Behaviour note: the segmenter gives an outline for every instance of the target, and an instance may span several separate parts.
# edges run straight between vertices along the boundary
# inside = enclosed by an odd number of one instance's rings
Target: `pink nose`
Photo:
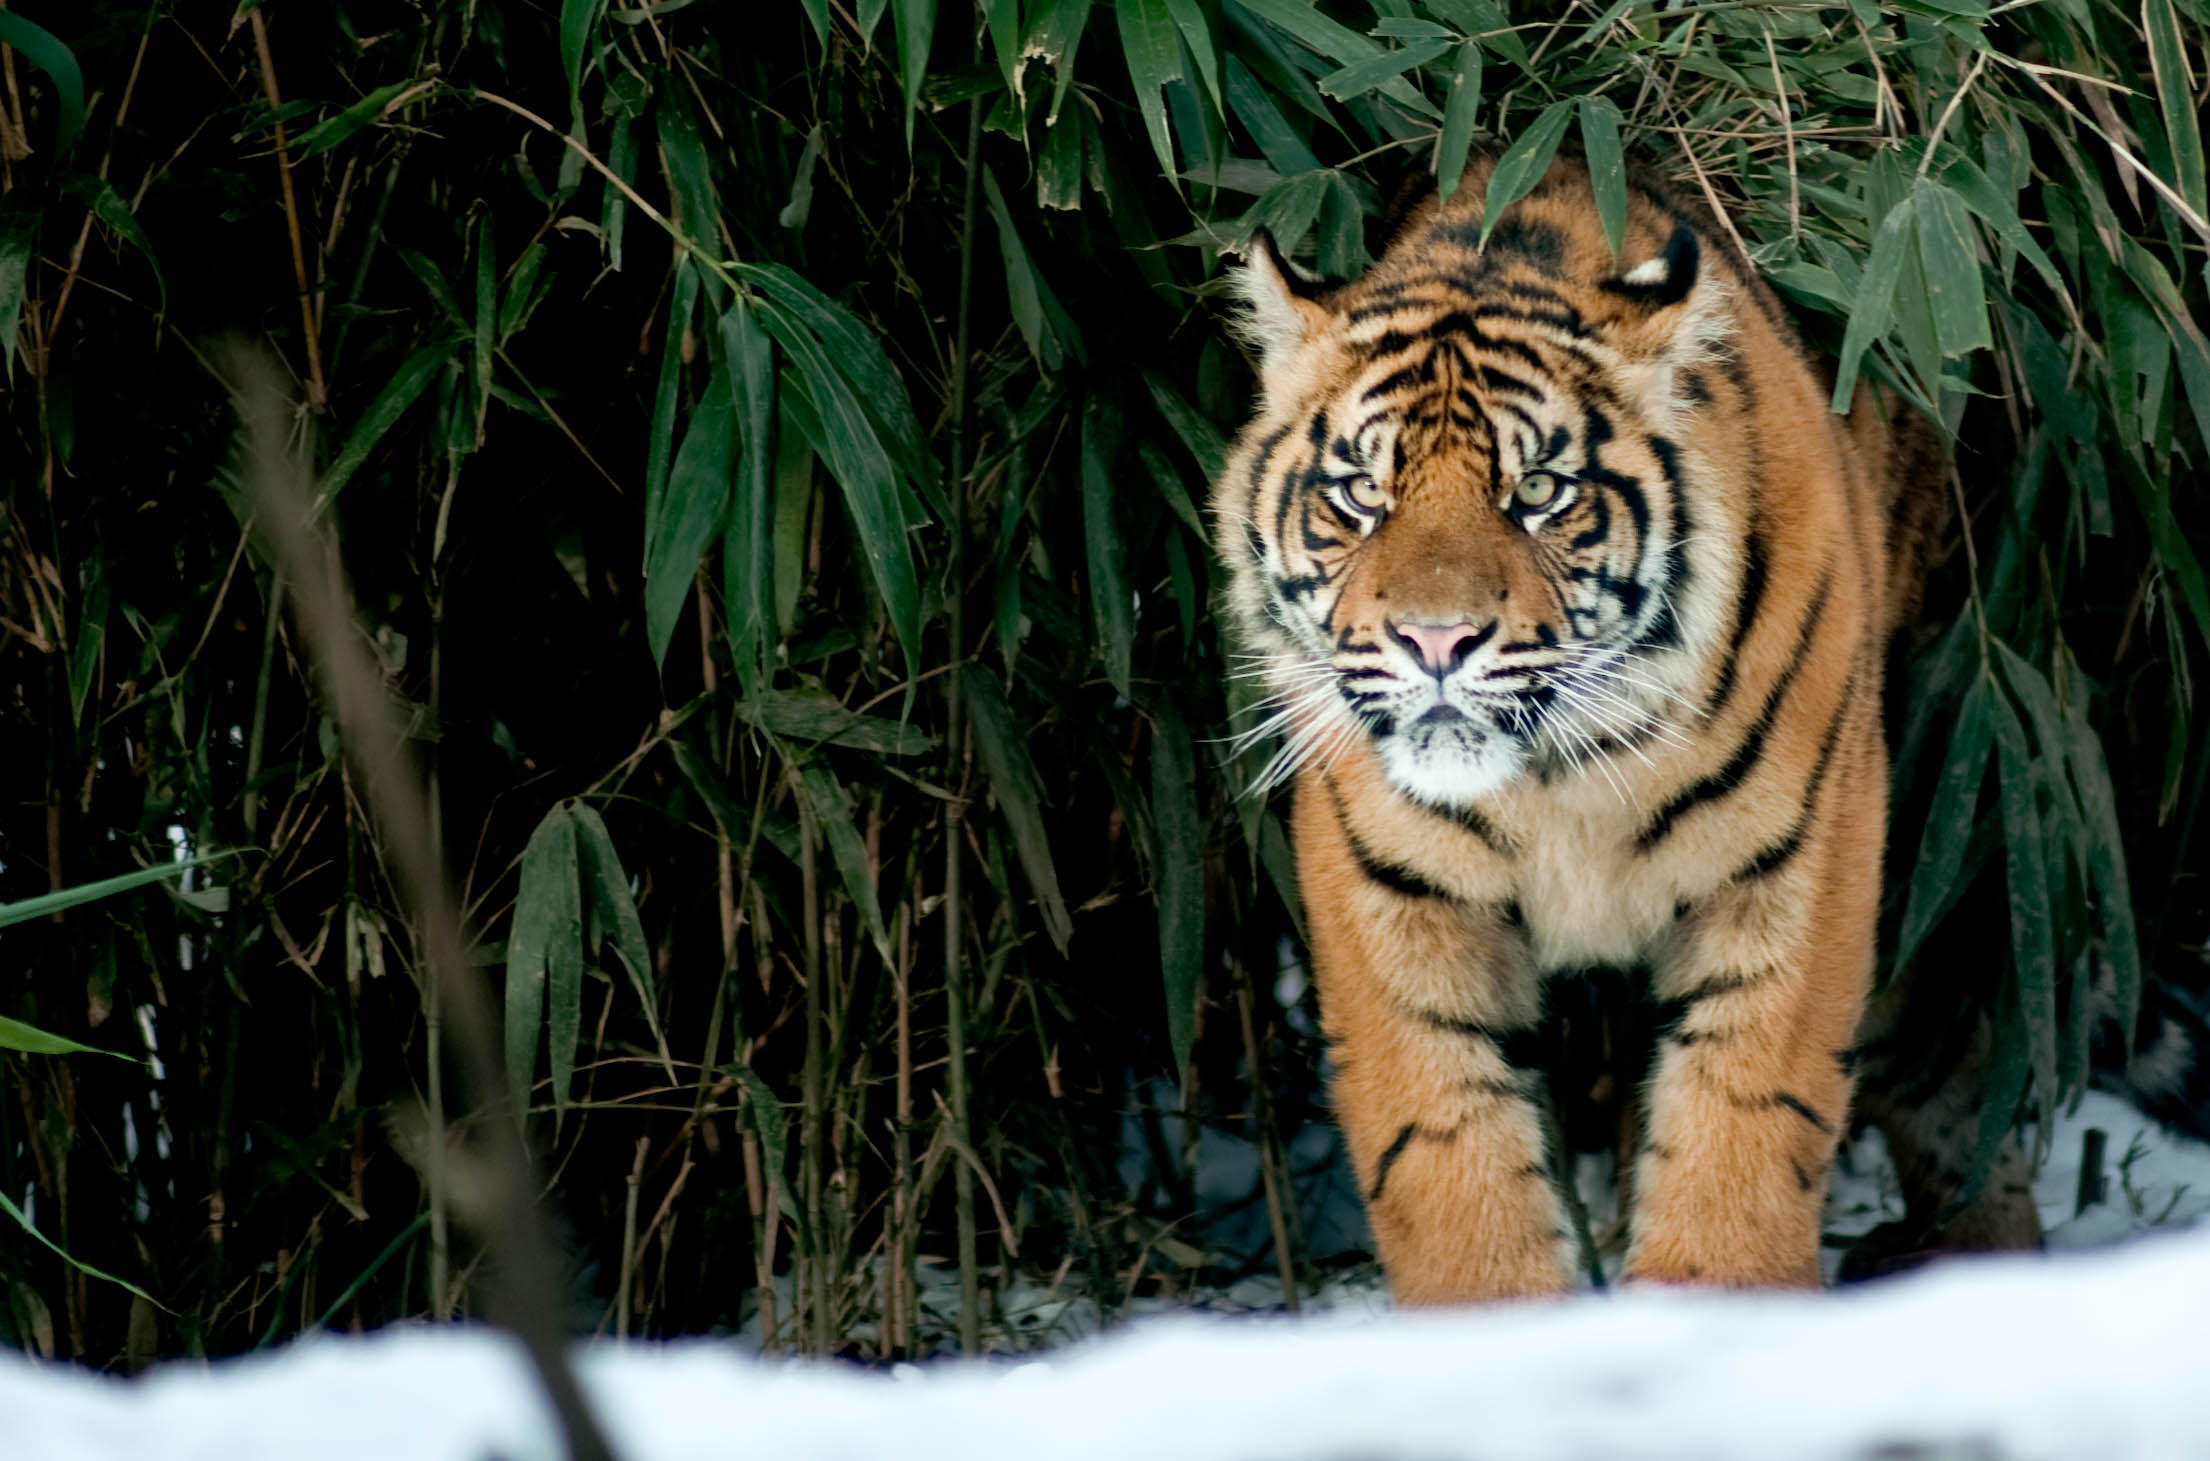
[[[1445,626],[1391,621],[1387,627],[1393,636],[1411,650],[1423,667],[1439,678],[1450,674],[1482,643],[1495,632],[1496,622],[1480,628],[1467,621]]]

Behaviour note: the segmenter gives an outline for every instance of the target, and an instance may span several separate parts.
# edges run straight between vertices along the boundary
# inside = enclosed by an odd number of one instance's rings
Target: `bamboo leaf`
[[[1115,7],[1121,43],[1139,113],[1163,171],[1171,176],[1178,173],[1169,132],[1164,94],[1166,84],[1182,79],[1182,47],[1166,0],[1119,0]]]
[[[685,339],[700,290],[700,276],[693,262],[686,256],[676,263],[653,412],[647,440],[645,515],[648,524],[660,514],[659,500],[665,491],[671,463]]]
[[[926,447],[906,389],[876,334],[800,275],[779,265],[737,266],[738,276],[758,286],[772,303],[811,333],[847,380],[874,433],[898,467],[941,515],[947,510],[935,483],[935,465]]]
[[[527,1117],[540,1031],[548,1027],[555,1110],[565,1111],[580,1031],[582,916],[575,826],[566,802],[555,806],[536,827],[524,851],[506,962],[505,1041],[508,1080],[517,1120]]]
[[[1451,41],[1433,38],[1413,41],[1401,47],[1378,50],[1376,54],[1354,62],[1319,79],[1318,88],[1323,94],[1343,100],[1349,100],[1375,90],[1406,72],[1435,60],[1451,48]]]
[[[1198,809],[1195,762],[1188,733],[1173,708],[1161,705],[1153,714],[1151,754],[1151,795],[1158,843],[1152,862],[1157,882],[1159,933],[1168,1029],[1177,1075],[1187,1071],[1195,1033],[1197,1012],[1203,981],[1204,943],[1203,865],[1204,824]]]
[[[1869,258],[1852,299],[1842,347],[1836,365],[1836,379],[1830,406],[1835,414],[1846,414],[1853,398],[1860,362],[1865,351],[1888,332],[1892,301],[1913,230],[1914,206],[1908,197],[1889,210],[1876,233]]]
[[[749,696],[766,676],[770,645],[778,635],[774,533],[773,427],[777,416],[773,347],[748,302],[740,301],[722,315],[720,330],[731,392],[732,424],[737,436],[734,460],[733,507],[724,540],[723,583],[728,635],[741,691]]]
[[[1164,378],[1148,370],[1143,375],[1148,392],[1163,418],[1195,460],[1203,477],[1208,483],[1218,477],[1225,459],[1226,443],[1219,431],[1207,420]]]
[[[1993,690],[1984,675],[1975,679],[1961,705],[1928,815],[1924,834],[1909,885],[1909,896],[1897,941],[1894,968],[1905,968],[1925,937],[1954,900],[1958,875],[1972,830],[1993,737]]]
[[[1551,104],[1518,136],[1499,158],[1486,189],[1479,243],[1483,245],[1505,212],[1537,185],[1548,170],[1574,110],[1573,101],[1559,101]]]
[[[229,854],[221,853],[156,865],[79,886],[0,905],[0,928],[36,919],[165,880]]]
[[[1320,13],[1309,0],[1241,0],[1242,7],[1321,55],[1333,60],[1341,67],[1372,59],[1383,54],[1382,46]],[[1381,94],[1425,116],[1434,117],[1437,111],[1399,74],[1380,85]]]
[[[2022,727],[2009,705],[1998,696],[1992,702],[1999,777],[2016,996],[2028,1043],[2031,1068],[2041,1100],[2054,1104],[2057,1094],[2055,952],[2042,818],[2035,800],[2035,780]]]
[[[936,14],[937,0],[896,0],[895,23],[900,62],[900,77],[904,100],[904,135],[908,149],[912,148],[915,111],[923,92]]]
[[[0,1193],[0,1212],[5,1212],[26,1233],[71,1266],[91,1277],[117,1286],[168,1313],[174,1313],[137,1286],[77,1259],[40,1232],[21,1209],[4,1193]],[[5,32],[0,30],[0,40],[5,40]],[[5,12],[0,12],[0,19],[8,18]]]
[[[2142,12],[2151,65],[2165,130],[2175,188],[2197,217],[2210,216],[2210,191],[2206,191],[2204,150],[2192,80],[2172,0],[2143,0]]]
[[[663,497],[645,523],[645,605],[648,648],[655,668],[661,666],[706,550],[725,523],[731,495],[731,472],[736,452],[736,420],[732,391],[725,374],[718,371],[705,397],[693,411]]]
[[[559,29],[560,51],[568,95],[573,106],[579,97],[582,68],[590,47],[591,35],[606,0],[562,0]]]
[[[760,307],[760,323],[792,359],[804,381],[822,429],[815,445],[840,488],[874,581],[907,656],[917,659],[921,652],[919,595],[891,458],[870,419],[821,342],[810,331],[777,308]]]
[[[0,360],[5,362],[7,379],[12,383],[12,368],[18,353],[21,309],[26,293],[30,261],[35,248],[39,215],[29,210],[0,209]]]
[[[2114,980],[2114,997],[2123,1049],[2132,1050],[2142,991],[2143,974],[2117,801],[2101,739],[2088,721],[2079,675],[2075,675],[2072,703],[2064,724],[2063,757],[2081,806],[2084,835],[2084,856]]]
[[[71,50],[46,30],[16,13],[0,10],[0,45],[16,49],[31,65],[46,73],[54,86],[59,115],[55,144],[56,153],[68,153],[82,129],[85,115],[85,93],[81,70]]]
[[[1458,45],[1453,59],[1435,161],[1439,195],[1445,201],[1455,194],[1465,169],[1481,97],[1484,54],[1479,45],[1469,41]]]
[[[1043,286],[1032,260],[1018,232],[992,170],[983,167],[982,181],[989,209],[995,222],[1005,271],[1009,308],[1033,359],[1046,370],[1057,370],[1063,358],[1046,317],[1040,291]]]
[[[326,513],[379,443],[452,357],[457,340],[447,338],[407,356],[362,413],[318,486],[314,500],[314,518]]]
[[[1621,139],[1622,119],[1615,104],[1605,97],[1592,94],[1581,98],[1579,110],[1580,131],[1598,214],[1613,256],[1617,258],[1623,245],[1627,200],[1626,171]]]
[[[107,180],[91,175],[81,175],[68,182],[66,192],[84,204],[99,221],[139,252],[153,272],[164,311],[167,305],[165,280],[151,244],[129,206]]]
[[[0,1050],[10,1050],[38,1054],[58,1054],[81,1053],[100,1054],[128,1060],[133,1058],[123,1053],[90,1046],[44,1031],[25,1023],[0,1016]]]
[[[1205,11],[1198,0],[1166,0],[1167,7],[1196,65],[1199,79],[1212,100],[1215,114],[1223,113],[1224,103],[1219,60]]]
[[[794,692],[763,690],[732,707],[739,718],[782,739],[807,745],[837,745],[878,755],[909,756],[926,754],[936,747],[937,739],[911,724],[856,713],[822,691]]]
[[[1944,357],[1956,357],[1992,344],[1981,273],[1964,204],[1953,191],[1927,177],[1914,186],[1915,232],[1939,349]]]
[[[1992,1041],[1981,1070],[1980,1109],[1971,1160],[1961,1185],[1948,1194],[1940,1219],[1946,1222],[1962,1212],[1982,1191],[2004,1137],[2010,1133],[2033,1066],[2029,1040],[2014,991],[2006,990],[1998,999],[1992,1023]]]
[[[381,116],[385,108],[395,97],[418,84],[411,78],[376,88],[339,112],[305,131],[291,144],[291,156],[295,163],[332,149]]]
[[[1119,447],[1120,421],[1117,409],[1103,396],[1091,396],[1084,411],[1081,450],[1082,497],[1091,608],[1107,676],[1123,697],[1130,695],[1134,627],[1132,597],[1123,572],[1124,547],[1114,508],[1117,496],[1113,470]]]
[[[853,810],[841,786],[827,766],[815,762],[802,769],[802,782],[817,825],[823,830],[846,892],[859,913],[862,924],[885,964],[893,961],[894,957],[864,844],[853,818]]]
[[[1072,937],[1071,919],[1060,890],[1044,818],[1042,786],[1022,732],[1016,725],[999,682],[990,674],[961,670],[960,675],[975,734],[975,741],[992,791],[1011,834],[1015,852],[1035,896],[1047,932],[1056,948],[1064,955]]]
[[[580,871],[589,896],[586,905],[589,929],[611,946],[627,974],[671,1082],[677,1079],[660,1020],[650,954],[625,870],[599,811],[579,801],[569,804],[578,850]]]

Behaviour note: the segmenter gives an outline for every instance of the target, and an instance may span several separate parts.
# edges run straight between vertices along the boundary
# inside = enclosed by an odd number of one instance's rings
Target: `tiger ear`
[[[1243,307],[1232,326],[1236,334],[1259,354],[1262,379],[1279,371],[1304,343],[1326,326],[1331,313],[1316,300],[1321,286],[1303,275],[1281,255],[1270,233],[1262,228],[1253,233],[1244,252],[1244,262],[1230,274],[1230,285]]]
[[[1629,363],[1628,373],[1647,407],[1659,415],[1672,415],[1685,408],[1681,387],[1682,370],[1708,359],[1721,349],[1731,329],[1728,307],[1730,292],[1718,276],[1707,277],[1701,266],[1702,246],[1692,227],[1678,223],[1661,252],[1603,283],[1603,289],[1622,303],[1610,327],[1613,340]]]

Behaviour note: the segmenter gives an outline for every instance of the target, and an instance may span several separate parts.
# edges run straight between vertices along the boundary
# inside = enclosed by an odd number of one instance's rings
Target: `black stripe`
[[[1374,1180],[1367,1196],[1368,1204],[1377,1203],[1382,1196],[1391,1168],[1419,1133],[1417,1123],[1406,1123],[1379,1159]]]
[[[1812,1179],[1810,1174],[1801,1163],[1791,1159],[1791,1166],[1800,1190],[1808,1193],[1812,1188]]]
[[[1787,1092],[1778,1092],[1769,1098],[1772,1105],[1790,1110],[1822,1132],[1830,1131],[1828,1124],[1811,1106],[1799,1097]]]
[[[1830,768],[1840,732],[1853,700],[1857,677],[1853,670],[1825,734],[1796,817],[1786,834],[1762,850],[1731,877],[1729,881],[1740,882],[1766,877],[1784,867],[1801,849],[1816,813],[1818,800],[1824,780]]]
[[[1414,801],[1413,805],[1434,816],[1450,821],[1472,835],[1494,853],[1508,859],[1515,855],[1516,846],[1506,837],[1479,811],[1470,807],[1459,808],[1438,806],[1422,801]]]
[[[1657,848],[1681,817],[1701,804],[1731,795],[1756,767],[1782,703],[1806,661],[1832,587],[1831,566],[1821,576],[1819,586],[1804,617],[1790,660],[1772,685],[1758,715],[1732,756],[1718,772],[1701,778],[1668,801],[1636,837],[1637,851],[1645,854]]]
[[[1546,1054],[1539,1026],[1525,1026],[1505,1029],[1479,1021],[1458,1018],[1433,1010],[1420,1010],[1417,1016],[1432,1028],[1488,1045],[1505,1065],[1517,1072],[1542,1066]],[[1515,1085],[1507,1088],[1509,1094],[1523,1094]]]
[[[1767,584],[1768,564],[1758,521],[1753,517],[1747,535],[1747,551],[1740,585],[1735,600],[1735,624],[1712,693],[1705,707],[1705,719],[1714,718],[1729,700],[1736,680],[1739,654],[1753,629]]]
[[[1369,880],[1401,896],[1412,898],[1446,898],[1445,891],[1409,867],[1383,859],[1372,851],[1350,824],[1349,813],[1340,792],[1331,781],[1328,788],[1339,828],[1360,871]]]

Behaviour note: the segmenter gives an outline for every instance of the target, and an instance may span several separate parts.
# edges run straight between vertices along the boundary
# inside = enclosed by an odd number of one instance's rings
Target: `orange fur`
[[[1235,629],[1271,673],[1289,743],[1275,769],[1296,776],[1295,841],[1341,1121],[1387,1271],[1401,1301],[1426,1303],[1547,1294],[1571,1285],[1574,1253],[1544,1121],[1539,1065],[1545,988],[1589,966],[1643,967],[1661,1023],[1644,1095],[1627,1274],[1636,1279],[1812,1286],[1824,1179],[1851,1097],[1847,1055],[1872,975],[1887,778],[1881,730],[1881,662],[1890,627],[1912,609],[1930,456],[1894,431],[1866,392],[1843,420],[1770,293],[1697,214],[1648,181],[1633,185],[1624,250],[1612,257],[1581,165],[1564,160],[1475,247],[1489,162],[1477,162],[1448,203],[1421,205],[1365,279],[1321,295],[1302,294],[1263,246],[1243,274],[1244,334],[1262,352],[1264,400],[1215,485]]]

